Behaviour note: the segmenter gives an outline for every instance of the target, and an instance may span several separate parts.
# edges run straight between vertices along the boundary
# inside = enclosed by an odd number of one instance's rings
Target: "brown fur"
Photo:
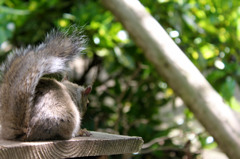
[[[40,140],[63,139],[68,139],[76,135],[80,127],[82,113],[84,114],[83,110],[86,110],[88,94],[92,91],[90,87],[84,88],[68,81],[59,82],[53,79],[40,78],[44,75],[47,74],[63,72],[66,68],[67,63],[73,59],[83,48],[83,41],[81,37],[71,36],[54,31],[46,37],[46,39],[43,43],[36,47],[29,46],[27,49],[19,49],[9,55],[8,60],[1,66],[2,76],[0,87],[0,112],[1,136],[3,139],[18,140]]]

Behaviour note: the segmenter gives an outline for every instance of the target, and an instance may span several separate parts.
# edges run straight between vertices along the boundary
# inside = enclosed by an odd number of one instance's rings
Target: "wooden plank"
[[[131,153],[138,152],[141,148],[143,141],[141,137],[133,137],[120,135],[116,135],[104,133],[96,132],[90,132],[93,134],[89,137],[79,137],[73,138],[69,140],[44,141],[38,142],[26,142],[12,141],[0,140],[0,158],[7,159],[11,159],[15,158],[22,159],[36,159],[45,158],[49,159],[64,158],[68,158],[88,156],[94,156],[109,155]]]

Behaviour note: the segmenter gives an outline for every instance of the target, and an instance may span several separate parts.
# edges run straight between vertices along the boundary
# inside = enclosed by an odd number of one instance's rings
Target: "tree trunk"
[[[102,0],[102,4],[111,11],[127,30],[138,46],[142,48],[146,57],[153,63],[157,71],[166,81],[169,85],[183,100],[196,117],[211,135],[213,136],[220,147],[231,159],[240,159],[240,124],[233,111],[223,101],[220,95],[215,91],[198,70],[185,55],[173,41],[157,21],[149,14],[145,10],[138,0]]]

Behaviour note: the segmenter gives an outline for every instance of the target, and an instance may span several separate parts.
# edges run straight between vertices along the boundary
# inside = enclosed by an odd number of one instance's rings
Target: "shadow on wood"
[[[96,132],[90,132],[93,134],[89,137],[79,137],[73,138],[69,140],[44,141],[36,142],[26,142],[12,141],[0,140],[0,158],[7,159],[11,159],[15,158],[22,159],[30,159],[45,158],[49,159],[64,158],[87,157],[88,156],[106,156],[110,155],[121,154],[132,153],[140,151],[141,147],[142,147],[143,141],[141,137],[134,137],[118,135]]]

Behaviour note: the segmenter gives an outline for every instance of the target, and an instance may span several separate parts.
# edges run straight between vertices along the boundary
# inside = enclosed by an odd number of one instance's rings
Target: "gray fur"
[[[79,129],[80,123],[80,114],[78,108],[83,107],[77,101],[83,101],[82,96],[72,96],[69,90],[63,83],[50,79],[41,79],[42,75],[63,72],[67,69],[67,63],[73,59],[83,50],[84,42],[83,38],[78,36],[70,35],[56,31],[52,31],[46,38],[43,43],[36,47],[29,46],[25,49],[16,50],[8,56],[7,60],[1,67],[2,76],[0,86],[0,111],[1,133],[1,137],[5,139],[18,140],[38,140],[61,139],[68,139],[75,135]],[[84,91],[83,87],[73,84],[76,91]]]

